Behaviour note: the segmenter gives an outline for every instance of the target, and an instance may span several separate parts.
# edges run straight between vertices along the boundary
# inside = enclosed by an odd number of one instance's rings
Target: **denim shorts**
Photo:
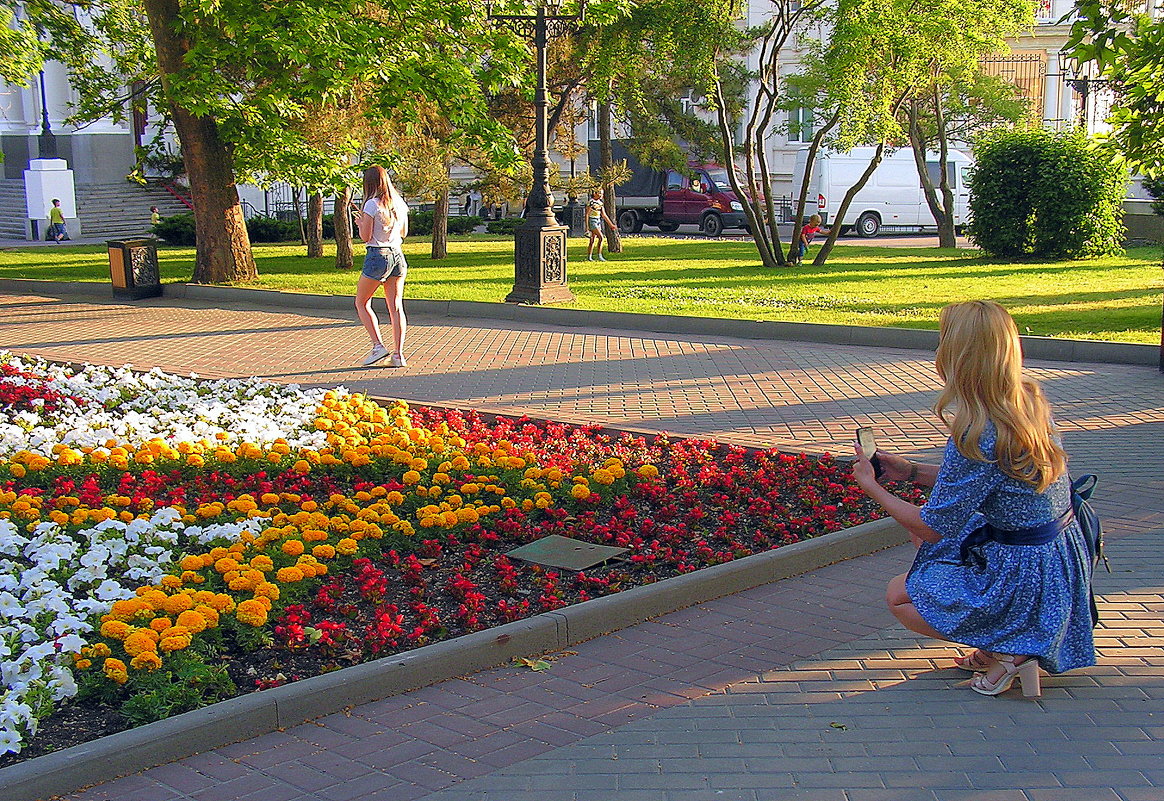
[[[390,246],[367,246],[362,271],[362,275],[381,282],[392,277],[405,278],[407,271],[407,264],[403,253],[399,248]]]

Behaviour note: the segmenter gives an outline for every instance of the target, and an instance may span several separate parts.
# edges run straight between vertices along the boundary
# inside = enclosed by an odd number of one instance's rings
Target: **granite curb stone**
[[[938,341],[937,330],[772,321],[761,321],[620,312],[606,312],[548,306],[449,300],[408,299],[404,302],[408,313],[435,317],[507,320],[570,327],[588,327],[679,334],[898,348],[934,351]],[[1055,361],[1145,365],[1158,366],[1161,349],[1153,344],[1061,339],[1051,337],[1021,336],[1024,357]],[[348,296],[297,293],[241,287],[171,283],[163,285],[163,298],[281,307],[310,308],[316,311],[351,310],[353,300]],[[111,297],[110,285],[102,282],[57,282],[33,279],[0,279],[0,291],[49,295],[55,294]]]
[[[122,775],[130,774],[164,763],[297,724],[351,707],[505,663],[514,657],[555,651],[660,615],[906,542],[909,535],[889,517],[840,531],[518,621],[264,691],[252,693],[0,769],[0,796],[7,801],[30,801],[67,793]]]

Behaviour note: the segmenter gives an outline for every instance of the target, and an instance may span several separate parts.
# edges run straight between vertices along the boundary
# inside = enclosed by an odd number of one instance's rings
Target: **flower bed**
[[[773,452],[750,453],[708,441],[602,437],[592,428],[499,419],[395,403],[387,408],[343,389],[306,391],[252,380],[214,381],[91,366],[78,372],[0,353],[0,669],[6,682],[0,714],[0,765],[228,698],[579,602],[865,522],[879,516],[849,478],[847,464]],[[505,552],[552,533],[629,549],[625,558],[577,573],[543,568],[508,557]]]

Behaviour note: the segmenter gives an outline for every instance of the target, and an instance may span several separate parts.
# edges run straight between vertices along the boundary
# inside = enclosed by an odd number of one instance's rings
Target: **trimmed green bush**
[[[299,225],[293,221],[285,221],[270,217],[256,216],[246,220],[248,235],[251,242],[272,243],[295,241],[300,239]]]
[[[486,230],[489,234],[504,235],[512,236],[518,227],[524,224],[525,220],[521,218],[504,218],[486,223]]]
[[[195,227],[194,217],[192,213],[187,213],[166,217],[152,227],[152,232],[157,236],[171,245],[192,246],[196,244]]]
[[[420,211],[412,210],[409,214],[409,236],[429,236],[433,233],[434,217],[434,211]],[[460,234],[471,233],[481,222],[481,218],[474,216],[465,216],[449,215],[447,219],[447,229],[449,234]]]
[[[1080,132],[1056,132],[1039,130],[1001,131],[986,136],[975,146],[975,165],[970,174],[970,221],[967,234],[987,253],[999,258],[1046,257],[1087,258],[1121,253],[1124,234],[1122,205],[1127,185],[1127,172],[1104,153],[1089,146],[1088,138]]]
[[[1142,181],[1142,185],[1147,194],[1153,199],[1151,206],[1154,213],[1158,215],[1164,216],[1164,176],[1153,178],[1145,177]]]

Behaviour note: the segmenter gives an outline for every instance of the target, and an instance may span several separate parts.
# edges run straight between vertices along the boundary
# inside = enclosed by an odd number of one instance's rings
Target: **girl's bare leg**
[[[374,345],[383,345],[377,317],[372,308],[372,301],[377,290],[381,286],[380,282],[361,274],[358,281],[355,299],[355,306],[360,320]]]
[[[906,574],[902,574],[893,578],[888,584],[886,596],[887,603],[891,612],[907,629],[932,638],[947,641],[946,637],[929,626],[917,611],[905,588]]]
[[[398,356],[402,356],[407,324],[403,304],[403,296],[404,276],[388,277],[384,282],[384,290],[391,322],[394,349],[393,353]]]

